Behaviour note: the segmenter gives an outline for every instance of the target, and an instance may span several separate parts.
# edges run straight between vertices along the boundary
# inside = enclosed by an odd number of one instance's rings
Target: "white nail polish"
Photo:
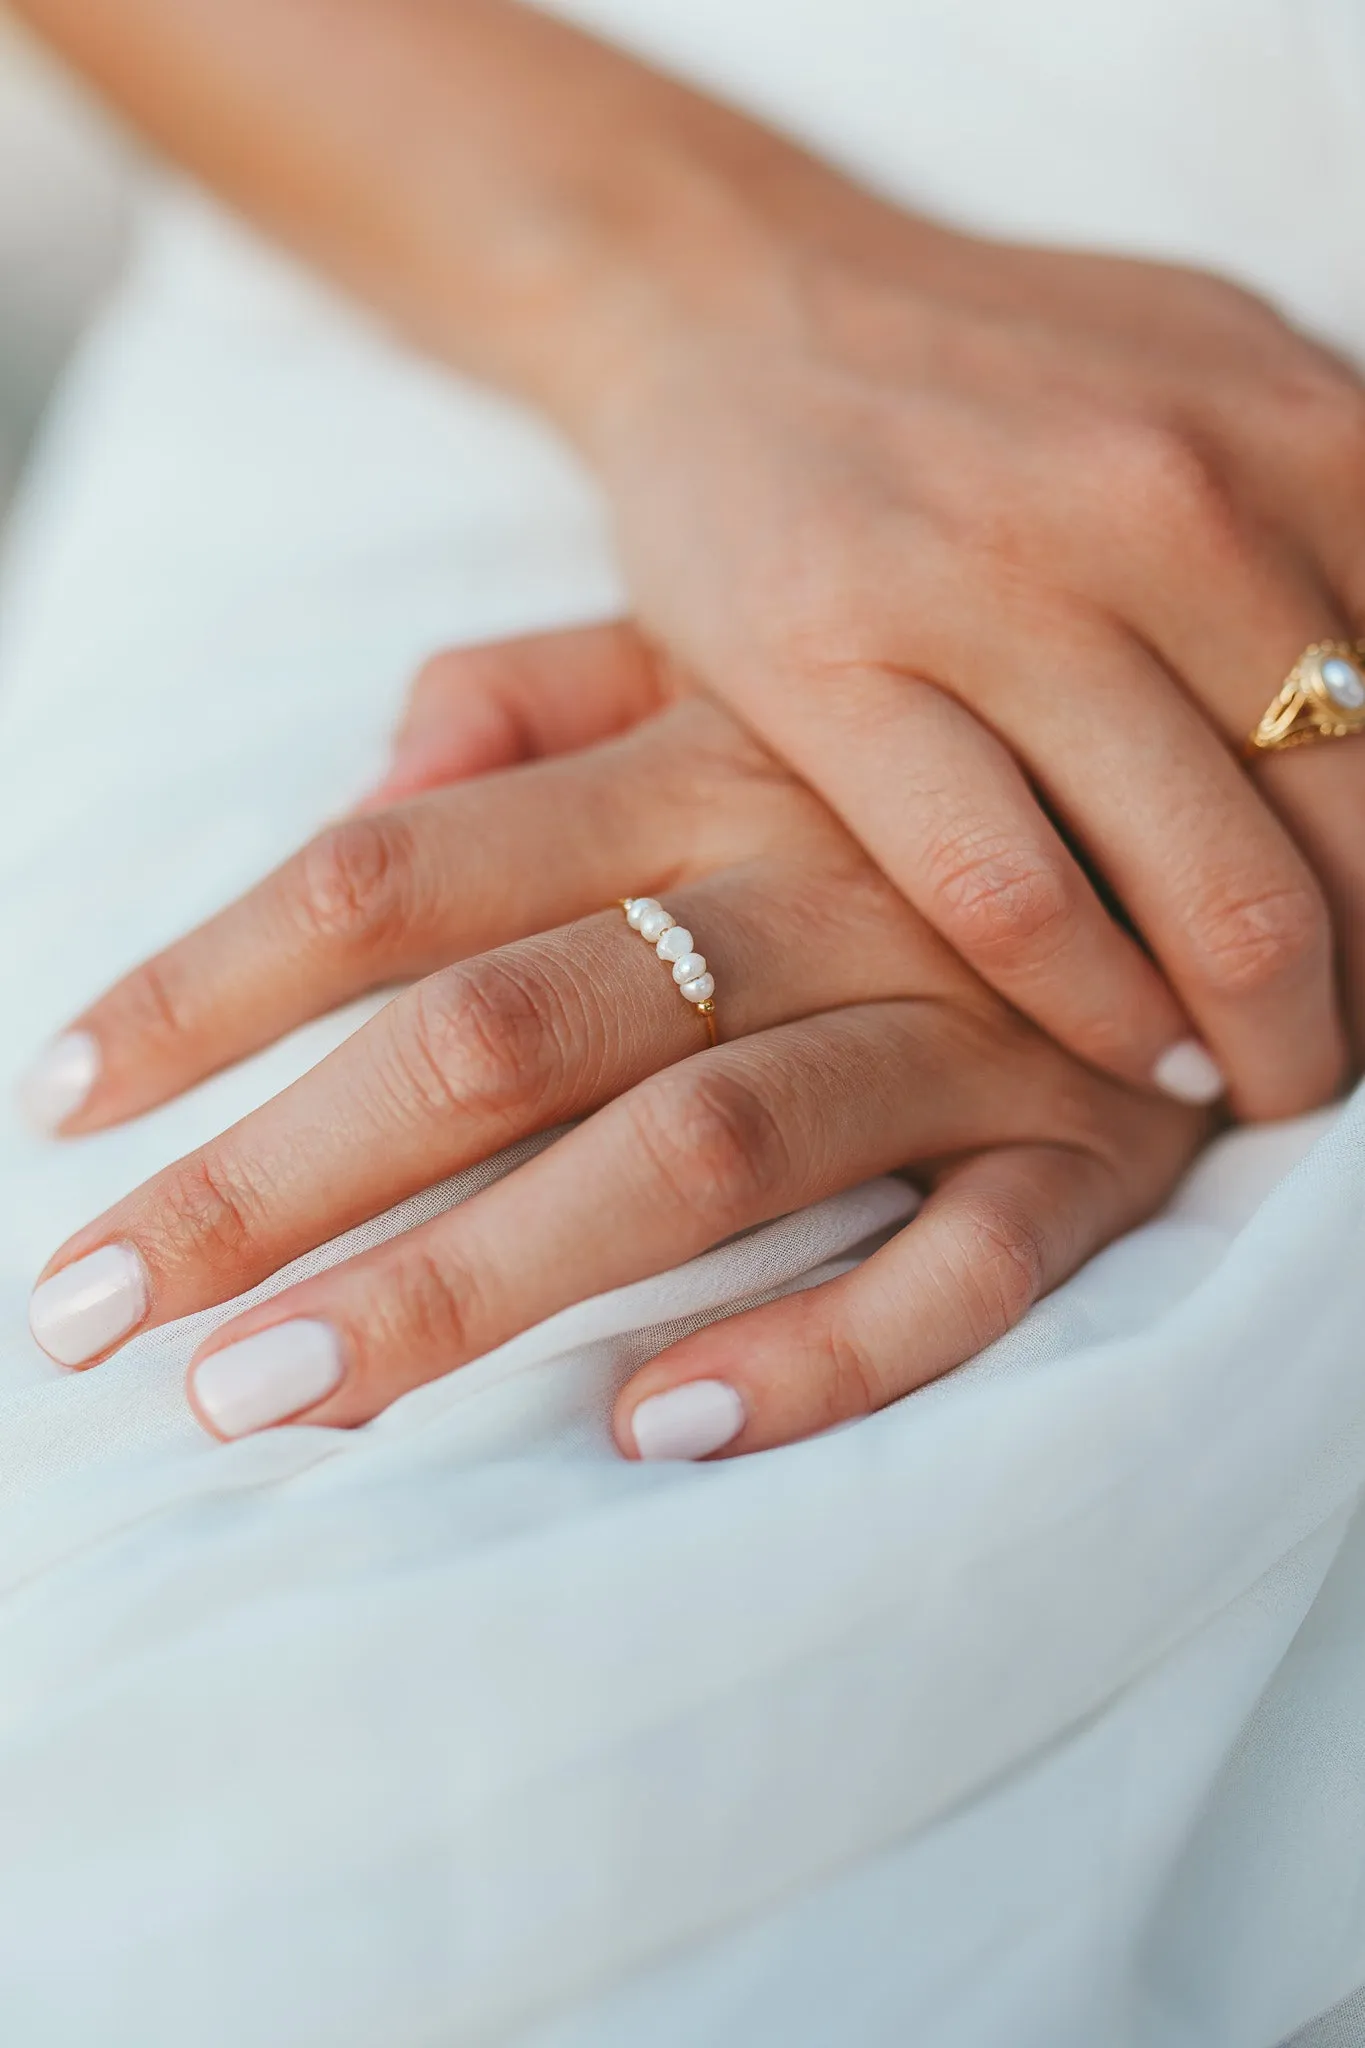
[[[744,1426],[746,1415],[742,1400],[734,1388],[716,1380],[696,1380],[644,1400],[634,1410],[631,1426],[637,1451],[642,1460],[695,1460],[706,1456],[732,1441]]]
[[[338,1386],[344,1370],[339,1339],[330,1325],[313,1319],[296,1319],[269,1327],[207,1356],[193,1369],[193,1396],[207,1421],[224,1437],[235,1438],[272,1425],[313,1407]]]
[[[42,1133],[52,1133],[87,1100],[100,1071],[100,1052],[97,1040],[87,1031],[72,1031],[56,1038],[46,1047],[19,1082],[17,1096],[20,1112],[30,1125]]]
[[[139,1254],[128,1244],[107,1245],[69,1265],[33,1290],[29,1315],[31,1332],[42,1348],[61,1365],[76,1366],[102,1353],[142,1322],[149,1303],[148,1279]]]
[[[1153,1072],[1154,1083],[1163,1092],[1181,1102],[1197,1105],[1210,1105],[1226,1091],[1226,1079],[1206,1048],[1191,1038],[1168,1048],[1157,1062]]]

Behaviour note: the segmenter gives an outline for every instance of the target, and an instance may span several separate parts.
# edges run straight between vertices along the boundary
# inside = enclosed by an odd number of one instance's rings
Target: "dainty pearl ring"
[[[618,899],[630,927],[652,946],[660,959],[671,968],[672,977],[683,998],[694,1006],[705,1025],[710,1046],[718,1043],[715,1016],[715,982],[703,955],[695,949],[692,933],[680,925],[654,898]]]

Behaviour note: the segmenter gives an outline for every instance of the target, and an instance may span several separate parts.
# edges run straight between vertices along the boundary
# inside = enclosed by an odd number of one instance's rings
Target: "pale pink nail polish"
[[[732,1386],[716,1380],[696,1380],[643,1400],[632,1413],[631,1429],[638,1454],[643,1461],[695,1460],[709,1455],[734,1439],[745,1425],[746,1413],[742,1398]]]
[[[93,1035],[82,1030],[61,1035],[48,1045],[18,1082],[17,1097],[20,1113],[31,1127],[45,1134],[53,1132],[86,1102],[100,1071],[100,1049]]]
[[[1160,1090],[1178,1101],[1193,1105],[1209,1105],[1223,1095],[1227,1086],[1225,1077],[1207,1049],[1196,1040],[1190,1039],[1177,1043],[1162,1054],[1153,1071],[1153,1081]]]
[[[235,1438],[273,1425],[315,1406],[338,1386],[345,1371],[337,1332],[320,1320],[298,1318],[269,1327],[206,1356],[192,1371],[194,1400],[211,1426],[223,1437]]]
[[[75,1367],[100,1354],[134,1329],[146,1315],[149,1299],[147,1275],[139,1254],[128,1244],[106,1245],[69,1265],[36,1288],[30,1300],[29,1325],[37,1342],[57,1363]]]

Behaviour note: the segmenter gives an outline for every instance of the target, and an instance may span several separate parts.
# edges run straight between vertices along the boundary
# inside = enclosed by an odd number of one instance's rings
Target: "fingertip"
[[[132,1244],[118,1242],[103,1245],[66,1265],[35,1285],[29,1304],[29,1330],[40,1347],[57,1363],[72,1369],[88,1366],[130,1335],[146,1318],[151,1298],[149,1275],[140,1255]]]
[[[1207,1048],[1200,1041],[1190,1038],[1166,1048],[1152,1070],[1152,1079],[1157,1089],[1176,1101],[1193,1106],[1210,1106],[1227,1092],[1227,1078]]]
[[[617,1422],[617,1442],[626,1457],[642,1462],[696,1462],[730,1445],[746,1426],[748,1415],[744,1398],[732,1384],[714,1379],[695,1379],[644,1397]]]
[[[30,1129],[43,1136],[53,1136],[85,1106],[100,1076],[102,1061],[100,1046],[94,1035],[86,1030],[71,1030],[56,1037],[41,1051],[17,1083],[16,1102],[20,1116]]]
[[[190,1367],[187,1389],[191,1407],[204,1427],[223,1442],[275,1426],[314,1408],[338,1389],[346,1371],[341,1339],[331,1324],[315,1318],[296,1317],[244,1336],[197,1359]]]

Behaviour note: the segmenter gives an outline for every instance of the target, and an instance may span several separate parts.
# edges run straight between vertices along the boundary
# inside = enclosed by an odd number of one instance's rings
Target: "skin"
[[[878,1407],[976,1353],[1103,1243],[1152,1212],[1194,1152],[1207,1122],[1081,1066],[1000,1001],[907,905],[824,806],[715,704],[680,696],[632,628],[612,626],[445,656],[422,676],[389,782],[366,812],[329,829],[248,896],[118,984],[77,1022],[100,1042],[103,1073],[69,1133],[119,1122],[357,992],[415,976],[414,985],[311,1073],[214,1142],[171,1166],[66,1244],[42,1277],[109,1243],[133,1247],[149,1280],[146,1328],[229,1298],[366,1217],[526,1134],[585,1119],[547,1151],[449,1214],[280,1295],[215,1332],[189,1369],[241,1338],[301,1316],[339,1332],[347,1370],[336,1392],[295,1419],[347,1427],[576,1300],[671,1267],[735,1232],[909,1163],[928,1197],[917,1219],[854,1274],[696,1334],[645,1366],[618,1398],[615,1436],[630,1457],[637,1403],[687,1380],[722,1378],[742,1395],[747,1421],[726,1455],[774,1445]],[[716,972],[722,1044],[708,1051],[698,1017],[609,901],[628,886],[660,895],[697,936]],[[557,682],[566,669],[595,676],[567,727]],[[462,767],[476,779],[435,788]]]
[[[987,983],[1085,1060],[1142,1087],[1169,1046],[1194,1034],[1214,1050],[1238,1115],[1280,1117],[1321,1103],[1357,1062],[1365,1028],[1365,856],[1358,827],[1365,749],[1347,741],[1243,766],[1236,750],[1306,643],[1359,632],[1365,608],[1365,393],[1356,374],[1242,290],[1190,271],[1082,254],[1008,247],[960,235],[876,199],[769,131],[534,11],[492,0],[135,0],[25,0],[21,11],[169,152],[448,362],[536,405],[574,440],[606,488],[637,613],[651,636],[818,792],[894,884]]]

